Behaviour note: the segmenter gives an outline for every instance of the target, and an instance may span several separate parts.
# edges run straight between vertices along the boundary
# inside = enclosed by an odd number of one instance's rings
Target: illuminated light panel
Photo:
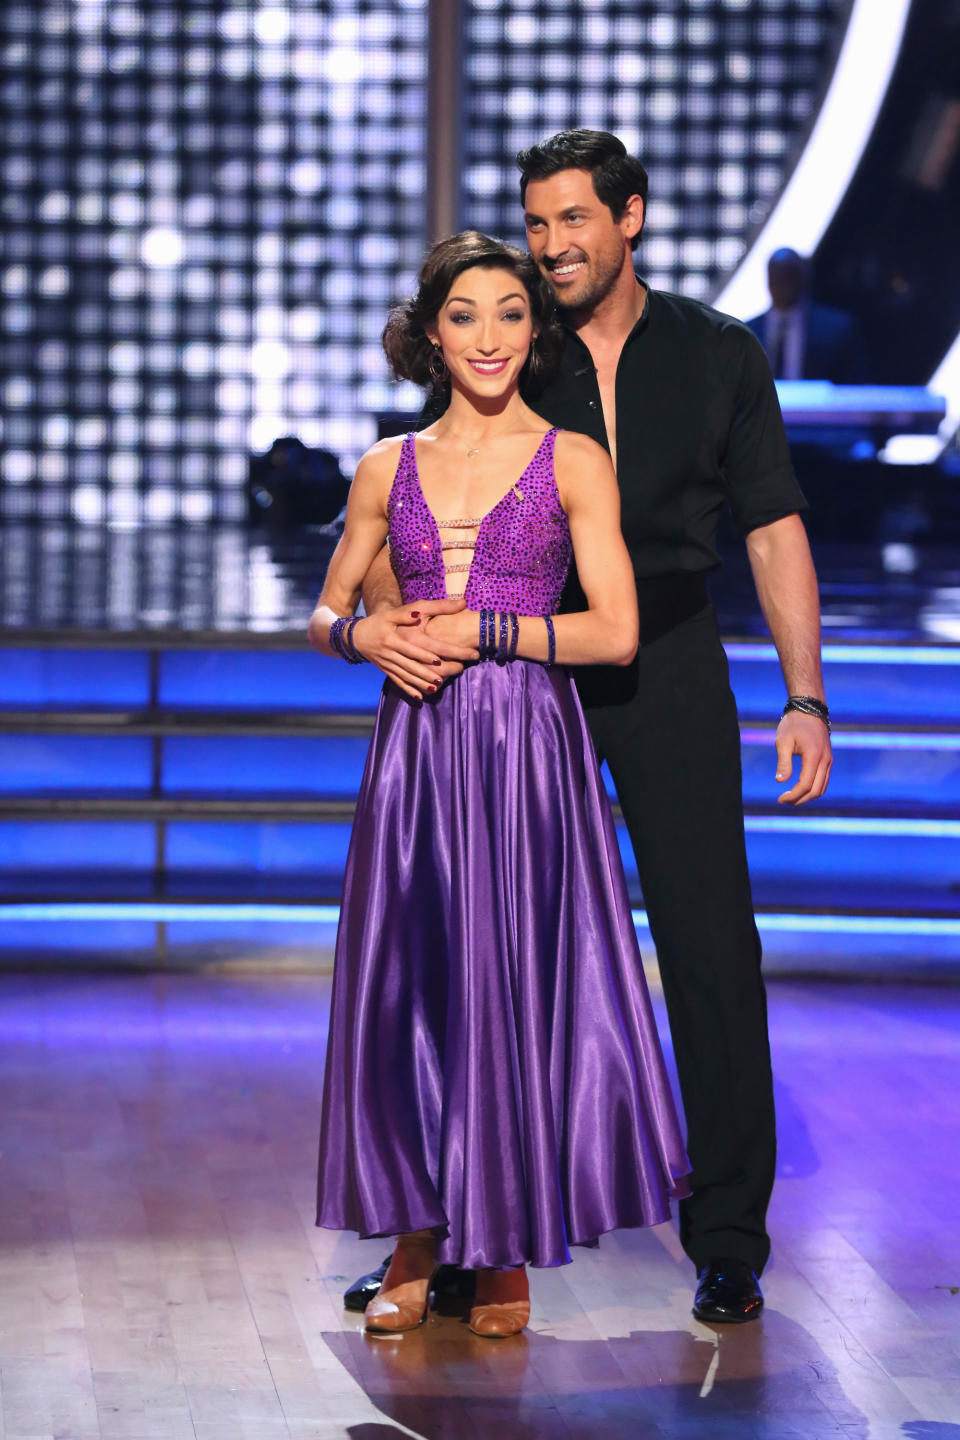
[[[287,923],[291,921],[327,925],[339,923],[340,906],[236,903],[187,903],[180,905],[169,902],[96,902],[0,903],[0,921],[118,921],[139,920],[149,922],[166,923],[178,921],[229,922],[241,921]]]
[[[960,839],[960,820],[940,820],[920,818],[858,817],[828,816],[805,813],[802,818],[795,815],[745,816],[744,822],[747,833],[789,833],[792,837],[819,835],[834,835],[917,838]]]
[[[881,664],[939,666],[960,666],[960,647],[876,645],[872,646],[850,646],[827,644],[822,647],[822,659],[827,662],[858,664]],[[775,646],[762,643],[754,645],[733,642],[724,644],[728,659],[742,661],[779,662]]]
[[[878,453],[878,459],[883,463],[897,465],[924,465],[934,463],[939,457],[952,434],[952,430],[950,435],[901,434],[892,436]],[[953,425],[960,423],[960,411]]]
[[[371,409],[398,405],[378,339],[390,304],[409,291],[424,247],[427,0],[366,0],[362,6],[175,0],[116,3],[11,0],[0,15],[0,90],[6,110],[0,145],[6,196],[0,286],[0,393],[5,401],[0,516],[11,521],[42,516],[116,525],[245,518],[245,476],[251,453],[290,433],[335,452],[347,474],[377,434]]]
[[[514,155],[519,149],[562,129],[582,126],[613,131],[644,161],[652,179],[647,234],[637,254],[637,266],[653,286],[704,298],[742,256],[759,208],[764,215],[783,184],[793,151],[810,120],[847,14],[846,0],[743,0],[722,5],[701,0],[674,0],[670,7],[629,5],[621,1],[511,5],[498,0],[467,0],[464,221],[478,228],[520,240],[523,232]]]
[[[960,937],[960,919],[945,917],[841,915],[821,914],[776,914],[762,913],[755,916],[760,931],[778,932],[823,933],[904,937]]]
[[[960,751],[960,734],[932,734],[900,732],[867,732],[839,731],[834,729],[831,739],[834,750],[847,748],[851,749],[925,751]],[[770,745],[773,729],[764,730],[741,728],[741,739],[745,744]]]
[[[960,428],[960,334],[953,344],[928,382],[928,388],[932,393],[944,397],[948,411],[935,436],[900,435],[891,437],[878,458],[890,464],[927,464],[935,462]]]
[[[745,320],[769,308],[766,268],[770,253],[785,245],[808,257],[814,252],[844,195],[872,132],[897,59],[910,7],[910,0],[855,0],[832,79],[808,141],[785,188],[741,264],[711,302],[720,310]]]
[[[960,425],[960,335],[958,335],[950,349],[929,381],[928,387],[932,392],[944,396],[947,402],[947,414],[939,429],[939,436],[945,444],[952,438]]]
[[[204,922],[238,921],[288,923],[292,921],[328,925],[338,924],[340,907],[243,904],[173,905],[166,903],[133,904],[129,903],[55,903],[51,904],[0,904],[0,922],[103,921],[141,920],[147,922],[199,921]],[[823,933],[901,937],[960,937],[960,919],[945,917],[772,913],[761,913],[756,916],[758,928],[763,932]],[[645,909],[632,909],[632,917],[636,928],[647,928],[648,920]]]

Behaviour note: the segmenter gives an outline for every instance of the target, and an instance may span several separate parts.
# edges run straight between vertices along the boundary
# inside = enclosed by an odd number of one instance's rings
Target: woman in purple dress
[[[410,621],[404,668],[388,671],[356,811],[337,942],[320,1141],[318,1225],[399,1239],[381,1291],[366,1309],[367,1330],[392,1334],[423,1322],[434,1266],[443,1262],[478,1271],[470,1328],[480,1335],[514,1335],[530,1317],[526,1267],[568,1264],[571,1245],[592,1245],[611,1228],[652,1225],[667,1218],[670,1198],[686,1193],[686,1159],[644,980],[609,803],[567,665],[630,663],[637,648],[638,618],[631,566],[619,527],[619,495],[609,456],[588,437],[549,428],[523,401],[524,387],[557,355],[558,330],[547,289],[528,255],[468,231],[434,246],[422,268],[417,295],[391,316],[383,340],[396,374],[434,385],[447,404],[439,419],[418,434],[381,441],[363,456],[352,484],[345,527],[309,630],[315,648],[347,660],[380,659],[385,619],[352,617],[366,570],[387,539]],[[449,596],[459,596],[443,624],[461,646],[463,673],[442,684],[417,604]],[[589,608],[554,618],[572,556]]]

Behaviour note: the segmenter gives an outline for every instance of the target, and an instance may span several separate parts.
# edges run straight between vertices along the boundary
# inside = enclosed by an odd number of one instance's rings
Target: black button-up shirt
[[[623,531],[638,580],[674,572],[705,572],[720,564],[715,542],[719,511],[727,503],[742,534],[807,508],[793,471],[779,404],[767,358],[759,341],[745,325],[694,300],[648,289],[644,312],[624,344],[616,375],[616,442]],[[549,423],[585,433],[609,449],[598,382],[592,357],[577,333],[569,331],[559,372],[530,404]]]

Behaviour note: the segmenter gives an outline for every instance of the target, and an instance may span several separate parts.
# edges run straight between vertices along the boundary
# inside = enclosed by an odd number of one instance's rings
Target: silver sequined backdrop
[[[374,412],[414,406],[416,391],[390,385],[378,343],[387,306],[410,287],[425,241],[426,0],[284,3],[127,3],[123,0],[7,0],[0,15],[2,214],[0,377],[3,399],[0,506],[7,517],[46,516],[119,524],[242,517],[249,455],[290,432],[337,452],[348,472],[375,435]],[[614,129],[649,165],[653,195],[640,268],[654,284],[705,297],[742,254],[745,238],[776,196],[826,83],[847,12],[845,0],[678,0],[672,3],[467,0],[464,33],[464,222],[517,239],[519,214],[513,156],[520,145],[572,124]]]

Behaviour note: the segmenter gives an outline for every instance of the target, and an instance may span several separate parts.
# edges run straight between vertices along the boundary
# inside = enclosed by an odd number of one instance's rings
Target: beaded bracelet
[[[479,615],[479,628],[478,649],[479,659],[482,660],[487,657],[487,636],[490,613],[487,609],[481,608]]]
[[[364,663],[364,658],[356,648],[353,639],[353,632],[361,617],[339,617],[331,624],[328,634],[328,639],[331,647],[337,656],[350,664],[359,664]]]
[[[351,618],[344,632],[343,638],[347,662],[353,664],[364,664],[364,658],[357,649],[354,639],[354,632],[362,617],[356,617]]]
[[[547,631],[548,645],[548,655],[546,663],[548,668],[553,666],[555,662],[556,642],[553,620],[551,616],[544,617]]]
[[[832,731],[829,709],[826,703],[814,697],[802,695],[789,695],[780,718],[791,712],[803,713],[815,717],[825,724],[829,735]]]
[[[511,661],[516,659],[519,640],[519,618],[516,612],[510,612],[509,617],[511,631],[511,635],[508,656],[507,658]]]
[[[516,660],[520,634],[519,617],[516,612],[496,611],[482,608],[479,613],[479,626],[478,649],[480,660],[493,659],[500,663]]]
[[[497,648],[495,657],[498,663],[505,663],[508,659],[508,634],[509,612],[499,612],[499,627]]]
[[[480,660],[497,658],[497,612],[493,610],[481,610],[479,653],[480,651]]]
[[[329,644],[339,658],[346,660],[347,656],[343,644],[343,632],[348,622],[348,617],[339,617],[330,624],[328,635]]]

